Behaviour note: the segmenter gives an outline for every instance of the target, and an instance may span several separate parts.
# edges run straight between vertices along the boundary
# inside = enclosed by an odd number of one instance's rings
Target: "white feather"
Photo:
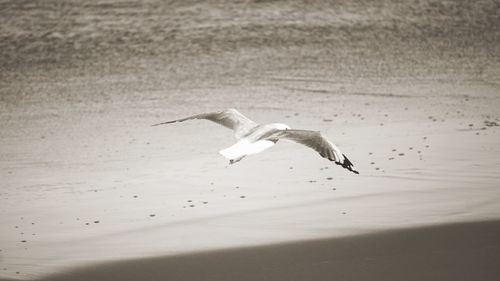
[[[235,144],[223,150],[219,151],[219,153],[228,159],[236,159],[243,156],[247,155],[256,154],[261,152],[273,146],[275,143],[271,141],[265,140],[260,140],[255,142],[251,142],[246,139],[242,139]]]

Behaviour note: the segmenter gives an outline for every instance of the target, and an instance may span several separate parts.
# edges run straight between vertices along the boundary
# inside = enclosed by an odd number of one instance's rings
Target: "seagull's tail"
[[[338,165],[340,165],[344,168],[356,174],[358,174],[360,173],[352,168],[354,166],[352,162],[343,154],[342,153],[343,158],[344,158],[342,162],[334,162]]]

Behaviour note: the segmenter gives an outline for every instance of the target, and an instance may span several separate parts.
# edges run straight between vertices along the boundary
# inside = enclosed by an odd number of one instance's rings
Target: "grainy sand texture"
[[[500,1],[388,1],[226,1],[147,1],[63,0],[28,1],[0,0],[0,280],[443,280],[498,280],[499,273],[493,262],[499,261],[500,169]],[[231,165],[216,152],[236,142],[230,130],[207,121],[196,121],[154,127],[150,124],[233,107],[258,123],[279,122],[294,128],[321,131],[349,157],[361,175],[355,175],[324,159],[306,146],[280,141],[275,147]]]

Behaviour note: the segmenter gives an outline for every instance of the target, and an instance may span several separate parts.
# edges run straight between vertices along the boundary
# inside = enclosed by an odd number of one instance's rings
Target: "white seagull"
[[[352,172],[359,174],[355,169],[354,171],[352,162],[331,142],[327,139],[318,131],[303,130],[291,129],[288,125],[279,123],[263,124],[259,124],[249,119],[235,109],[228,109],[223,111],[200,114],[176,120],[159,123],[151,126],[175,123],[195,119],[206,119],[233,130],[238,141],[233,145],[218,152],[229,160],[231,165],[243,159],[245,156],[259,153],[273,146],[281,139],[290,140],[307,146],[315,150],[323,157]]]

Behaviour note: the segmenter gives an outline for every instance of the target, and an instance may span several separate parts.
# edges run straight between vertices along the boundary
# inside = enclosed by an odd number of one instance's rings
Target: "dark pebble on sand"
[[[397,154],[400,156],[404,156],[406,154],[402,153]]]
[[[394,158],[395,157],[392,157],[388,158],[388,160],[393,160]]]
[[[370,152],[367,154],[371,155],[374,153]]]
[[[133,198],[138,198],[138,196],[136,195],[134,195]]]
[[[191,208],[195,207],[195,205],[190,205]]]
[[[292,168],[294,167],[289,167],[290,170],[294,169]]]
[[[241,199],[242,197],[242,199],[247,197],[245,196],[240,196]]]
[[[413,147],[409,147],[409,150],[413,150]]]
[[[328,180],[334,180],[332,179],[334,178],[330,177],[325,178]]]
[[[26,243],[28,241],[26,240],[21,240],[22,243]]]
[[[85,223],[85,225],[89,225],[89,223]]]
[[[151,217],[155,217],[157,215],[153,214],[148,215]]]
[[[397,151],[395,150],[397,149],[392,149],[393,152]]]
[[[345,213],[347,212],[342,212],[343,215],[347,214]]]
[[[192,200],[187,200],[187,202],[192,202]]]
[[[95,223],[96,224],[97,224],[101,221],[97,220],[93,222]]]
[[[208,202],[206,201],[201,202],[204,204],[208,204]]]
[[[376,167],[375,170],[380,170],[380,168],[378,167]]]
[[[317,181],[313,180],[309,180],[309,183],[315,183]]]
[[[375,164],[375,162],[370,162],[371,165]]]

